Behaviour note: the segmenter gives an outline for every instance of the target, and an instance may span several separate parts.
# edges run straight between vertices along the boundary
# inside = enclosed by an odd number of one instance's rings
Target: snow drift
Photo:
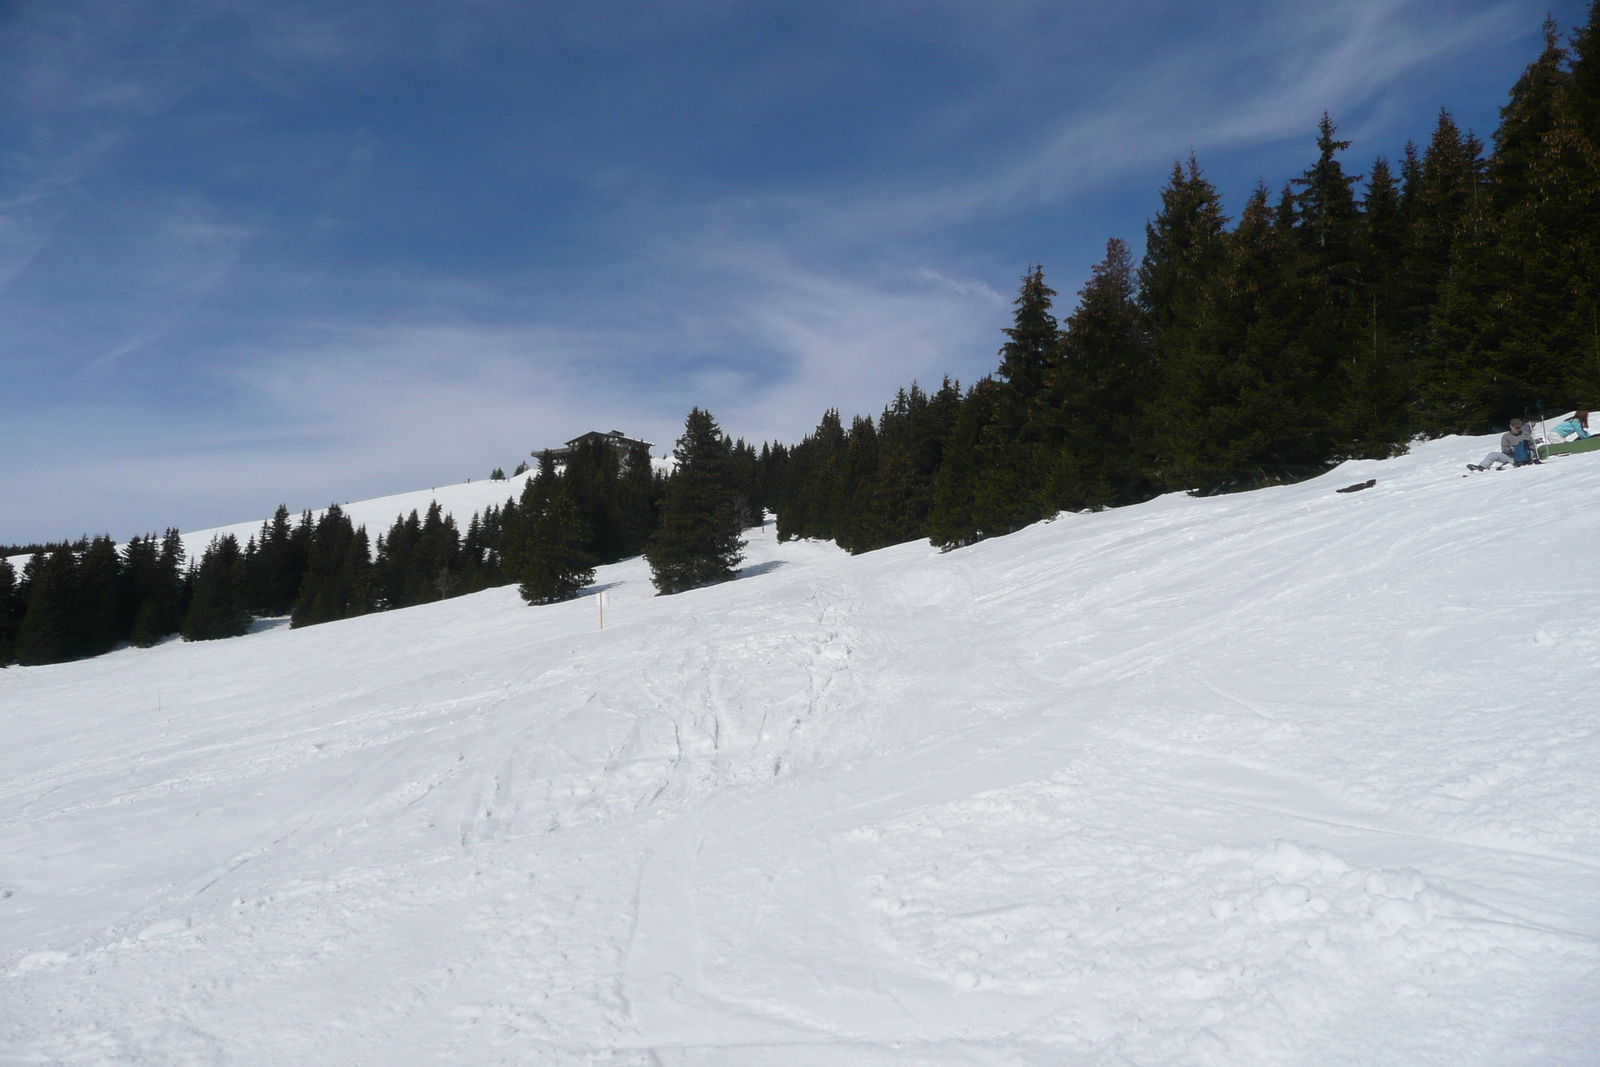
[[[527,609],[512,588],[296,631],[269,622],[240,640],[131,649],[80,663],[0,671],[0,1063],[321,1064],[1588,1064],[1600,1056],[1600,758],[1594,695],[1600,684],[1600,462],[1573,456],[1537,468],[1463,476],[1491,439],[1434,441],[1395,461],[1352,463],[1306,484],[1206,500],[1175,496],[1107,513],[1069,516],[943,556],[918,543],[859,557],[754,531],[741,581],[658,599],[639,560],[600,569],[606,628],[595,597]]]

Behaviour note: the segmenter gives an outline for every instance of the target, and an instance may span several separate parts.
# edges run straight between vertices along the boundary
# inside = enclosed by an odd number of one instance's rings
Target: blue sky
[[[1111,235],[1139,244],[1165,173],[1192,150],[1235,210],[1258,178],[1276,186],[1306,166],[1322,109],[1353,139],[1351,170],[1426,138],[1442,105],[1487,139],[1511,81],[1536,52],[1546,10],[1569,29],[1587,5],[1465,1],[1169,2],[594,0],[578,3],[232,0],[0,1],[0,542],[239,522],[284,502],[296,509],[478,477],[586,429],[623,429],[669,447],[690,405],[708,406],[733,435],[797,440],[828,406],[875,413],[899,384],[990,372],[1019,275],[1041,261],[1066,310]]]

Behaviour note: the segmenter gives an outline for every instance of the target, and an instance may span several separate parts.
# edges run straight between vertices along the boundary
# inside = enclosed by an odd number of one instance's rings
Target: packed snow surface
[[[945,555],[919,542],[859,557],[754,531],[740,581],[658,599],[639,560],[601,569],[597,596],[531,609],[510,588],[304,630],[266,622],[244,639],[124,650],[90,661],[0,672],[0,1064],[564,1065],[1595,1064],[1600,1052],[1600,457],[1574,456],[1527,469],[1466,475],[1488,439],[1449,439],[1291,487],[1071,516]]]

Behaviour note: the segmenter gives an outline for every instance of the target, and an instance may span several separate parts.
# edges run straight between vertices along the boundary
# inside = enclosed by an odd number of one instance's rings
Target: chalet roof
[[[605,433],[597,431],[590,431],[566,442],[566,447],[570,449],[587,442],[598,439],[619,447],[624,447],[636,444],[644,444],[647,448],[654,447],[652,443],[630,438],[625,435],[619,430],[612,430]]]
[[[580,446],[598,441],[606,444],[625,456],[635,445],[642,445],[647,451],[654,447],[653,443],[628,437],[619,430],[613,430],[608,432],[590,431],[568,441],[563,447],[532,451],[532,456],[539,457],[548,454],[555,459],[562,459]]]

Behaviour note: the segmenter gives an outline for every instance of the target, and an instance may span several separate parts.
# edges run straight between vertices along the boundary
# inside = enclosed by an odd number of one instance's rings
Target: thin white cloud
[[[574,179],[600,187],[609,207],[590,221],[619,266],[588,288],[513,265],[496,272],[368,262],[331,273],[350,310],[262,305],[197,341],[182,331],[246,283],[291,294],[309,265],[268,241],[270,220],[220,208],[203,196],[157,194],[96,204],[126,236],[118,268],[137,279],[104,332],[60,335],[103,389],[76,408],[16,413],[0,475],[6,540],[114,527],[119,536],[173,522],[196,528],[259,513],[280,499],[300,508],[473,476],[588,428],[625,429],[669,447],[689,406],[709,406],[732,434],[796,440],[828,406],[849,414],[877,412],[901,384],[991,371],[1016,276],[1026,261],[1064,247],[1019,247],[1012,262],[979,278],[991,262],[946,237],[1045,211],[1068,214],[1095,192],[1195,151],[1232,151],[1311,135],[1318,113],[1373,109],[1408,78],[1529,28],[1526,4],[1452,6],[1393,0],[1231,4],[1190,14],[1196,33],[1172,41],[1132,23],[1173,8],[1155,3],[884,1],[837,6],[834,16],[937,45],[983,73],[972,92],[910,111],[875,165],[747,183],[674,184],[636,157],[569,159]],[[105,3],[103,24],[57,35],[0,76],[0,94],[25,104],[33,123],[0,188],[0,291],[63,234],[63,203],[150,118],[229,62],[243,67],[265,91],[295,98],[310,91],[303,69],[342,70],[401,56],[469,56],[496,24],[549,28],[555,47],[617,49],[694,35],[750,8],[721,0],[549,10],[489,2],[454,23],[415,7],[357,3],[323,15],[307,7],[201,0],[172,10],[176,37],[221,15],[243,20],[248,54],[197,47],[183,64],[125,52],[140,6]],[[118,383],[180,342],[191,347],[179,387],[202,398],[182,405],[116,395]],[[716,91],[750,90],[751,114],[782,96],[784,80],[753,68]],[[364,133],[335,152],[355,175],[384,149]],[[1102,43],[1119,43],[1128,59],[1096,70],[1071,66]],[[1103,221],[1084,259],[1129,219]],[[1078,279],[1052,259],[1056,289],[1069,294]],[[801,88],[811,94],[838,69],[822,63]]]
[[[1108,75],[1100,87],[1054,85],[1049,72],[1039,72],[1039,83],[1019,87],[1014,75],[986,96],[961,102],[961,120],[950,123],[952,137],[983,120],[1023,105],[1015,95],[1025,90],[1039,120],[1037,135],[1014,146],[984,153],[981,165],[970,164],[952,176],[917,169],[909,176],[823,193],[743,194],[727,198],[713,209],[731,230],[751,220],[787,216],[805,219],[796,231],[835,240],[871,233],[894,238],[1064,202],[1094,187],[1195,151],[1226,150],[1311,134],[1322,110],[1338,115],[1384,98],[1403,77],[1527,28],[1524,8],[1507,2],[1473,12],[1404,0],[1336,0],[1317,4],[1251,5],[1236,25],[1217,25],[1213,33],[1163,47],[1143,61]],[[1053,91],[1062,93],[1053,104],[1037,99]]]

